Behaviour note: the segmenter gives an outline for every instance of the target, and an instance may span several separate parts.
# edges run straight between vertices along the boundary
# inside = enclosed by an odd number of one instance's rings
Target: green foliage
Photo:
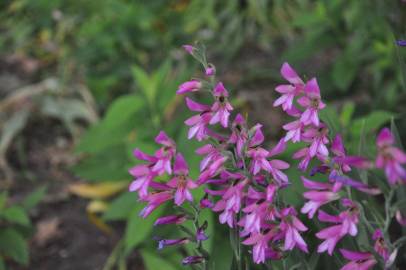
[[[7,193],[5,192],[0,193],[0,269],[6,269],[5,260],[9,258],[22,265],[27,266],[29,261],[29,253],[27,240],[30,235],[26,232],[33,229],[28,215],[28,210],[34,207],[42,198],[45,194],[46,190],[45,187],[41,187],[30,194],[19,204],[7,205]]]

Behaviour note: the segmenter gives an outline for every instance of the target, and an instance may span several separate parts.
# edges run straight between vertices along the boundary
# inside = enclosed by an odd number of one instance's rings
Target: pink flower
[[[183,48],[187,53],[192,54],[194,49],[196,49],[191,45],[182,45]]]
[[[184,215],[170,215],[168,216],[164,216],[159,218],[155,221],[154,226],[160,225],[173,224],[180,224],[186,221],[186,216]]]
[[[297,214],[296,210],[292,207],[288,207],[281,211],[281,216],[282,222],[281,220],[280,228],[283,232],[285,236],[284,243],[284,250],[291,250],[296,247],[297,247],[304,252],[308,252],[307,245],[299,233],[302,232],[307,231],[307,227],[297,218]]]
[[[200,114],[191,117],[185,121],[186,126],[187,125],[191,127],[190,128],[188,134],[188,139],[190,139],[194,137],[194,135],[199,142],[207,137],[207,125],[209,124],[211,117],[210,107],[206,105],[200,104],[188,98],[186,98],[186,103],[189,109],[192,111],[200,112]]]
[[[375,240],[374,249],[384,260],[385,262],[388,261],[389,257],[389,250],[385,241],[383,237],[383,234],[381,230],[377,229],[374,233],[373,236],[373,240]]]
[[[397,210],[396,213],[395,218],[396,216],[396,219],[400,225],[405,226],[406,226],[406,217],[403,216],[400,210]]]
[[[155,142],[164,146],[155,152],[155,156],[157,159],[156,163],[152,166],[152,171],[156,172],[160,175],[161,175],[165,172],[169,173],[167,174],[172,174],[171,162],[174,155],[176,151],[176,146],[174,141],[167,136],[165,132],[161,131],[157,136],[155,139]]]
[[[189,243],[189,239],[187,238],[181,238],[179,239],[162,239],[158,241],[158,249],[160,250],[166,247],[167,246],[181,245]]]
[[[321,210],[319,210],[318,215],[318,219],[323,222],[338,223],[338,225],[335,225],[322,230],[320,232],[316,233],[316,237],[325,240],[318,247],[318,252],[321,253],[327,251],[331,256],[337,243],[337,242],[341,240],[344,236],[348,234],[352,236],[356,235],[358,231],[357,229],[357,225],[359,221],[359,211],[355,204],[351,201],[347,199],[343,199],[342,204],[347,207],[350,207],[345,211],[341,212],[338,216],[333,216],[328,214]]]
[[[300,105],[306,108],[301,116],[300,120],[304,125],[312,124],[317,127],[320,123],[318,115],[318,111],[322,109],[326,106],[321,100],[320,94],[320,90],[316,79],[314,78],[309,81],[305,84],[304,91],[305,95],[299,98],[297,101]]]
[[[328,183],[322,183],[311,181],[306,178],[302,176],[301,178],[303,182],[305,187],[309,189],[313,189],[312,191],[308,191],[304,193],[304,197],[309,200],[301,209],[301,213],[308,214],[308,218],[312,219],[314,215],[321,206],[326,204],[332,201],[338,200],[340,197],[338,193],[332,191],[333,186]]]
[[[305,141],[310,143],[309,152],[310,157],[315,157],[316,155],[326,157],[329,155],[328,148],[327,150],[326,144],[328,144],[329,140],[327,136],[328,134],[328,130],[326,126],[322,123],[316,128],[310,128],[305,131],[302,135]]]
[[[135,177],[135,180],[130,184],[129,189],[130,192],[138,191],[138,194],[141,199],[147,197],[148,193],[148,189],[155,175],[150,169],[149,166],[142,164],[143,165],[138,165],[130,169],[129,172],[131,175]]]
[[[163,192],[159,192],[150,194],[145,198],[142,200],[148,202],[147,206],[140,212],[140,216],[144,218],[145,218],[151,214],[155,209],[167,201],[173,198],[173,194],[169,191],[161,191]]]
[[[215,71],[216,71],[214,66],[213,66],[209,64],[209,65],[205,70],[206,77],[207,76],[211,76],[215,75]]]
[[[192,201],[194,200],[189,190],[199,187],[193,180],[189,178],[188,173],[189,175],[189,170],[187,165],[182,155],[179,152],[176,156],[174,167],[174,171],[175,177],[170,180],[167,184],[170,188],[175,188],[176,190],[174,197],[176,205],[181,205],[185,200]]]
[[[223,157],[220,150],[216,147],[211,144],[207,144],[199,148],[195,151],[198,155],[206,155],[203,159],[200,164],[200,171],[204,171],[210,164],[214,163],[220,159],[224,158]]]
[[[393,185],[397,183],[406,183],[406,170],[401,165],[406,163],[406,154],[399,149],[393,146],[395,141],[392,132],[387,128],[383,128],[378,135],[376,142],[378,150],[378,153],[376,161],[376,168],[383,168],[388,179],[389,183]]]
[[[273,104],[274,107],[282,105],[283,110],[286,111],[291,109],[293,104],[293,98],[297,95],[303,90],[304,84],[300,77],[297,74],[290,66],[288,63],[283,63],[281,70],[281,75],[292,84],[288,85],[278,85],[275,90],[282,94]]]
[[[267,193],[257,192],[252,188],[250,186],[246,201],[251,200],[255,200],[251,203],[247,203],[246,207],[241,210],[246,215],[237,223],[244,228],[242,235],[247,235],[251,233],[259,233],[265,224],[266,222],[275,220],[278,214],[276,208],[272,203],[274,194],[276,190],[276,186],[271,184],[267,188]]]
[[[191,92],[195,92],[199,90],[202,86],[202,84],[200,81],[196,80],[192,80],[182,83],[179,87],[179,88],[176,93],[179,94],[183,94]]]
[[[335,165],[338,165],[339,169],[343,171],[345,173],[351,171],[351,166],[358,168],[366,169],[371,167],[371,165],[369,161],[362,157],[356,156],[347,156],[346,153],[342,140],[341,134],[337,134],[334,139],[331,146],[331,149],[334,155],[332,159]],[[334,165],[333,168],[334,170]]]
[[[295,142],[299,142],[301,141],[301,137],[304,126],[302,122],[299,120],[297,120],[284,125],[283,124],[283,129],[287,131],[286,135],[285,135],[284,139],[286,142],[290,140],[295,143]]]
[[[350,260],[350,262],[345,265],[340,269],[343,270],[367,270],[372,268],[377,262],[372,254],[368,252],[357,252],[351,251],[344,249],[340,249],[341,254],[348,260]]]
[[[235,216],[240,210],[243,197],[244,197],[243,190],[246,185],[248,180],[244,180],[239,182],[235,185],[228,187],[225,192],[220,201],[217,202],[212,209],[216,212],[222,212],[219,217],[220,223],[223,224],[227,223],[231,229],[233,228],[235,223]]]
[[[299,163],[298,168],[303,171],[305,171],[307,168],[312,158],[309,153],[309,149],[310,148],[306,147],[299,150],[293,154],[293,158],[296,159],[301,159],[301,161]]]
[[[220,122],[223,127],[226,128],[228,127],[228,120],[230,115],[230,111],[234,109],[228,101],[227,102],[228,92],[224,87],[223,83],[219,82],[215,87],[213,91],[213,94],[216,99],[216,102],[212,105],[211,110],[213,112],[213,116],[210,120],[210,124],[212,125],[217,123]]]
[[[237,115],[234,120],[232,126],[232,134],[231,134],[228,142],[236,145],[237,154],[240,158],[242,156],[242,152],[244,147],[247,142],[248,138],[248,136],[246,128],[246,124],[245,120],[241,114],[237,114]]]
[[[264,233],[254,233],[250,235],[247,239],[242,242],[245,245],[253,245],[253,260],[256,264],[260,264],[266,262],[264,261],[270,257],[279,257],[274,255],[272,255],[276,253],[272,251],[269,246],[269,242],[274,238],[275,234],[275,230],[270,229],[272,230],[267,229]]]

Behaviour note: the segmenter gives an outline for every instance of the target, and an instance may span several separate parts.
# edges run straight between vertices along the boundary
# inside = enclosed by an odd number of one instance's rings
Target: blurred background
[[[1,0],[0,5],[0,269],[76,269],[128,269],[165,270],[180,269],[181,250],[171,249],[158,253],[152,237],[157,234],[168,235],[169,231],[153,229],[154,216],[142,221],[137,215],[142,207],[127,189],[130,178],[127,171],[135,162],[131,150],[137,146],[148,153],[156,150],[153,139],[161,128],[175,139],[192,167],[192,176],[196,176],[199,158],[192,154],[198,143],[186,139],[186,129],[183,123],[187,113],[181,99],[175,95],[178,85],[194,76],[201,76],[202,69],[181,49],[181,45],[200,41],[206,45],[210,62],[216,65],[218,75],[230,91],[237,110],[248,114],[250,124],[263,123],[269,143],[274,143],[282,133],[281,126],[286,120],[282,110],[271,108],[276,95],[274,88],[282,80],[278,70],[285,60],[307,79],[317,76],[323,97],[329,105],[322,118],[344,134],[350,153],[359,153],[360,136],[366,143],[373,142],[376,130],[385,124],[397,124],[400,139],[406,140],[406,84],[405,47],[396,47],[395,40],[406,39],[406,4],[400,0],[319,0],[156,0],[152,1],[108,0],[75,1],[71,0]],[[209,222],[218,218],[208,213],[210,239],[207,244],[218,269],[228,269],[232,257],[226,229]],[[301,184],[289,195],[292,204],[300,205]],[[292,182],[298,181],[294,168],[288,173]]]

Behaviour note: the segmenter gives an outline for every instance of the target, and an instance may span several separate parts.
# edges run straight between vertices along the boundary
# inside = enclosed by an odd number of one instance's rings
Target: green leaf
[[[98,153],[112,145],[124,142],[129,133],[136,127],[135,121],[136,117],[145,119],[143,114],[136,114],[144,109],[144,102],[139,96],[131,95],[126,96],[123,96],[115,100],[109,108],[104,118],[97,124],[90,128],[86,134],[82,138],[76,150],[81,152]]]
[[[9,222],[21,225],[26,226],[30,224],[30,221],[24,209],[24,208],[17,206],[12,206],[8,208],[7,208],[3,211],[2,216],[5,220],[9,221]]]
[[[29,115],[28,110],[24,109],[22,109],[11,115],[13,116],[2,124],[2,130],[0,138],[0,156],[3,156],[6,152],[10,144],[13,139],[24,127],[27,121]]]
[[[343,107],[340,116],[340,120],[341,124],[345,127],[350,124],[355,108],[355,104],[352,102],[346,102]]]
[[[139,202],[132,210],[130,215],[125,234],[125,247],[127,254],[134,248],[141,243],[145,241],[149,238],[153,228],[153,224],[155,221],[161,214],[164,210],[163,205],[153,211],[151,215],[144,219],[139,216],[139,212],[146,206]]]
[[[393,116],[393,114],[389,112],[385,111],[374,111],[368,115],[360,118],[356,119],[351,126],[351,131],[355,138],[359,137],[361,134],[361,130],[365,130],[364,131],[365,134],[369,134],[374,131],[387,122],[390,121]],[[363,123],[365,120],[365,124]]]
[[[21,204],[26,210],[29,210],[37,205],[42,199],[45,195],[47,190],[47,187],[45,186],[38,188],[24,199]]]
[[[3,210],[6,204],[7,198],[7,192],[5,191],[3,192],[1,192],[0,195],[0,211]]]
[[[8,229],[0,230],[0,253],[10,257],[20,264],[27,265],[29,260],[28,247],[26,242],[22,235],[16,230],[11,228],[6,228]]]
[[[138,86],[138,88],[145,96],[150,106],[153,106],[154,103],[156,98],[157,90],[157,81],[153,80],[141,67],[134,65],[131,68],[133,76]]]
[[[350,85],[354,80],[358,71],[358,64],[354,59],[354,55],[352,54],[343,54],[338,59],[337,58],[332,71],[332,79],[334,83],[341,91],[346,92],[349,90]]]
[[[0,255],[0,270],[6,270],[6,266],[4,261],[2,257]]]
[[[136,204],[139,204],[136,199],[136,195],[134,193],[130,192],[125,192],[118,197],[119,198],[114,199],[105,213],[104,212],[103,219],[107,221],[123,220],[128,218],[133,208]]]
[[[143,257],[144,264],[147,270],[156,270],[160,269],[165,270],[178,270],[167,260],[166,260],[156,252],[152,252],[144,250],[142,250],[141,253],[142,259]]]

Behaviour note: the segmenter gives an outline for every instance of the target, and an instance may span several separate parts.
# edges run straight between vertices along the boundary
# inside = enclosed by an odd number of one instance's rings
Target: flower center
[[[315,98],[312,98],[310,104],[311,102],[311,107],[316,108],[320,107],[319,106],[319,100]]]

